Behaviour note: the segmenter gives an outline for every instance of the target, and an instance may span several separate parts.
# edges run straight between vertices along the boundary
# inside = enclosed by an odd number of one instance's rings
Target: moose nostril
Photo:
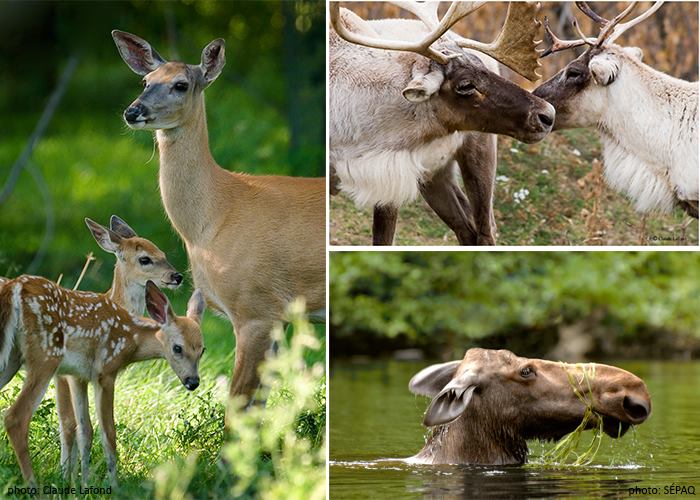
[[[647,403],[643,401],[636,400],[628,396],[624,396],[623,405],[625,411],[632,419],[637,420],[641,420],[645,419],[649,414],[649,407]]]
[[[539,121],[544,125],[548,127],[552,126],[554,121],[553,117],[550,114],[540,113],[539,112],[538,117]]]
[[[174,282],[178,285],[182,282],[183,278],[183,276],[179,273],[173,273],[171,277]]]

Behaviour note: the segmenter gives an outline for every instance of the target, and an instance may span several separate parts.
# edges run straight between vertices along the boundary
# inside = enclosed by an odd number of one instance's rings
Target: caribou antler
[[[583,45],[598,47],[611,44],[625,32],[645,20],[660,8],[665,1],[661,0],[656,2],[647,10],[630,21],[620,24],[636,7],[637,2],[633,2],[619,14],[609,21],[598,14],[584,1],[575,2],[576,6],[588,17],[600,26],[600,33],[596,39],[587,37],[582,33],[576,20],[572,24],[581,38],[577,40],[561,40],[556,37],[549,27],[547,19],[545,17],[545,36],[548,46],[539,57],[544,57],[552,53]]]
[[[350,42],[374,48],[416,52],[442,64],[446,64],[455,54],[440,52],[431,46],[453,27],[457,22],[483,6],[487,2],[452,2],[443,18],[439,21],[437,12],[439,2],[427,2],[423,3],[403,1],[389,2],[413,14],[425,24],[431,32],[418,42],[410,42],[381,39],[349,31],[340,21],[339,2],[330,2],[330,11],[331,23],[339,36]],[[510,2],[504,26],[495,41],[491,44],[487,44],[454,35],[453,38],[459,46],[480,51],[492,57],[533,82],[541,77],[537,72],[540,65],[535,47],[540,41],[535,40],[541,23],[536,18],[539,8],[539,2]]]

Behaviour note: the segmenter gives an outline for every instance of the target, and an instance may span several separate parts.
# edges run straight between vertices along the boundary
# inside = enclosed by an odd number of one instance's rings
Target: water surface
[[[633,372],[646,381],[652,398],[652,415],[643,425],[632,429],[618,441],[604,435],[600,450],[591,466],[544,466],[538,457],[550,444],[530,442],[530,463],[524,466],[443,466],[410,465],[399,461],[420,451],[427,433],[420,420],[430,400],[410,394],[407,388],[409,378],[430,362],[380,362],[364,364],[333,362],[331,366],[330,395],[330,498],[402,498],[420,496],[447,498],[465,498],[630,497],[630,488],[637,497],[663,496],[672,493],[671,487],[694,487],[696,496],[700,496],[700,362],[630,362],[610,363]],[[593,434],[586,432],[581,442],[587,444]],[[673,497],[682,496],[678,490]]]

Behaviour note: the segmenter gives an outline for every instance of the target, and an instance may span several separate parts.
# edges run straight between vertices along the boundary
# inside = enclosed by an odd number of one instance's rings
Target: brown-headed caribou
[[[495,244],[492,200],[496,161],[496,134],[505,134],[527,143],[539,141],[550,132],[554,119],[554,110],[549,104],[500,76],[496,60],[532,81],[539,79],[535,39],[541,23],[535,18],[540,5],[530,2],[510,2],[504,26],[494,43],[486,44],[460,37],[450,30],[455,23],[483,6],[487,2],[452,2],[443,18],[438,17],[438,2],[390,2],[414,14],[420,20],[390,19],[367,21],[332,1],[330,7],[331,25],[329,51],[330,164],[333,190],[345,191],[359,207],[374,207],[373,244],[392,244],[398,207],[421,195],[442,220],[454,231],[460,244]],[[467,194],[461,190],[455,178],[457,166],[461,172]]]
[[[557,440],[576,429],[582,422],[589,403],[593,412],[585,428],[594,428],[602,422],[603,432],[614,438],[622,436],[631,426],[643,423],[651,412],[651,400],[644,382],[633,374],[615,367],[599,364],[570,364],[519,357],[508,350],[468,349],[462,360],[430,366],[417,373],[409,382],[409,390],[415,394],[433,398],[424,416],[424,424],[433,429],[422,451],[407,460],[414,463],[438,464],[453,463],[487,464],[500,465],[525,463],[528,452],[527,439]],[[588,403],[581,399],[582,394],[588,396]]]
[[[535,94],[553,104],[556,110],[555,130],[582,127],[596,127],[601,136],[606,179],[613,188],[628,195],[639,212],[668,211],[678,205],[692,217],[698,218],[698,83],[681,80],[657,71],[642,62],[642,51],[635,47],[621,47],[612,43],[621,35],[649,17],[664,4],[658,0],[647,10],[628,22],[621,23],[635,7],[636,1],[611,20],[601,17],[584,2],[575,2],[580,10],[601,27],[598,38],[589,38],[583,34],[574,20],[574,25],[581,38],[574,40],[560,40],[554,35],[545,20],[545,31],[549,46],[542,56],[574,47],[589,46],[584,53],[535,90]]]

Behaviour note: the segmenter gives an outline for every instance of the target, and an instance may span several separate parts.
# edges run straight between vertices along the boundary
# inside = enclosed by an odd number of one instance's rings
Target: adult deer
[[[210,153],[203,92],[220,74],[225,63],[223,39],[216,39],[204,48],[199,66],[165,61],[146,41],[134,35],[116,30],[111,33],[122,57],[132,71],[144,77],[144,92],[124,111],[124,119],[130,128],[155,130],[160,156],[159,184],[166,213],[185,244],[195,285],[202,291],[209,305],[226,315],[233,324],[236,338],[235,364],[229,390],[231,396],[240,395],[251,398],[259,383],[257,369],[271,343],[270,333],[274,323],[281,320],[289,303],[297,297],[303,296],[310,311],[323,310],[325,299],[325,182],[323,178],[311,179],[276,176],[253,176],[227,171],[217,164]]]
[[[538,54],[535,49],[540,23],[536,18],[539,6],[532,2],[510,2],[504,26],[494,43],[486,44],[461,37],[449,30],[459,21],[483,6],[487,2],[452,2],[442,19],[438,18],[438,2],[403,2],[391,2],[417,16],[421,20],[393,19],[365,21],[336,2],[330,2],[331,31],[329,44],[330,72],[329,78],[330,160],[334,187],[348,194],[359,207],[374,207],[373,244],[383,245],[392,244],[399,206],[421,195],[436,213],[455,233],[460,245],[495,244],[495,226],[492,203],[496,164],[496,136],[486,134],[506,134],[528,143],[539,141],[550,132],[554,119],[554,110],[548,103],[499,76],[497,60],[530,80],[537,80]],[[466,191],[466,196],[455,180],[457,166],[461,172]]]
[[[53,376],[58,373],[73,375],[69,380],[92,381],[95,391],[95,401],[109,477],[114,486],[117,481],[116,434],[114,422],[114,384],[118,373],[129,364],[148,359],[165,358],[188,390],[193,390],[199,385],[198,364],[204,349],[199,324],[204,307],[204,300],[198,290],[194,292],[189,302],[187,317],[177,317],[164,294],[150,280],[146,286],[146,307],[155,321],[134,316],[104,295],[88,292],[67,290],[44,278],[23,275],[6,283],[0,289],[0,389],[12,379],[19,367],[7,363],[14,346],[19,347],[26,372],[22,390],[5,414],[5,427],[17,457],[24,479],[31,484],[35,483],[28,446],[29,423]],[[74,410],[78,417],[78,437],[81,451],[83,484],[88,482],[91,436],[87,394],[71,383]]]
[[[622,23],[635,7],[636,1],[611,20],[601,17],[584,2],[575,2],[580,10],[601,27],[597,38],[586,37],[574,22],[581,39],[560,41],[545,24],[546,37],[549,45],[543,56],[575,47],[586,46],[587,50],[553,77],[536,89],[534,93],[552,103],[557,111],[554,129],[594,127],[599,131],[602,143],[606,179],[613,188],[630,196],[639,212],[657,210],[667,212],[677,205],[694,218],[698,218],[698,83],[673,78],[642,63],[642,50],[634,47],[621,47],[612,43],[620,36],[649,17],[664,3],[658,0],[646,11],[629,21]]]
[[[147,239],[139,237],[127,223],[114,214],[110,220],[109,229],[86,217],[85,222],[94,238],[102,249],[116,256],[112,285],[104,295],[133,315],[143,316],[146,306],[146,286],[149,281],[157,282],[168,288],[176,288],[182,281],[183,277],[167,260],[166,256],[157,246]],[[60,427],[61,449],[61,466],[64,479],[70,479],[76,459],[75,439],[77,424],[71,397],[71,386],[81,400],[87,401],[87,381],[76,377],[64,376],[58,375],[55,380],[57,409]],[[89,466],[89,446],[92,441],[93,431],[90,418],[80,423],[82,436],[80,449],[84,482]],[[16,348],[10,358],[15,363],[21,362]]]

